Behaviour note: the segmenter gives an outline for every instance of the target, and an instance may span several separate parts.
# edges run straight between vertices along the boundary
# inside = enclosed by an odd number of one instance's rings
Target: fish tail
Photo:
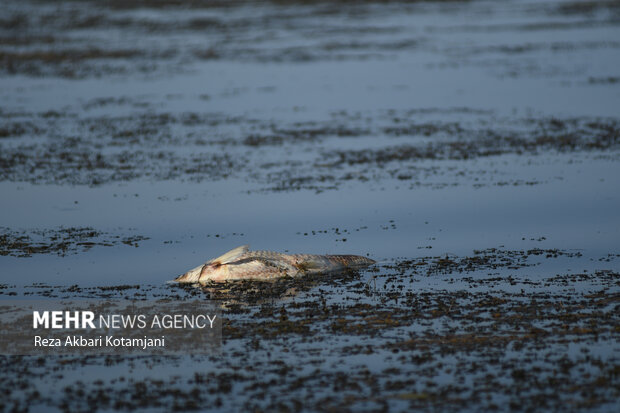
[[[375,263],[376,261],[366,257],[354,255],[328,255],[327,257],[331,262],[347,267],[361,267],[371,265]]]
[[[294,264],[302,273],[328,271],[335,271],[350,268],[361,268],[375,263],[375,261],[365,257],[353,255],[312,255],[300,254],[295,256],[296,259]]]

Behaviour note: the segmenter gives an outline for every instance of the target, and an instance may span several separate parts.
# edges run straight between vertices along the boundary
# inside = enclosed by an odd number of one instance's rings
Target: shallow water
[[[328,410],[489,409],[614,410],[618,403],[618,344],[620,189],[620,73],[620,8],[612,1],[362,3],[304,2],[188,2],[183,8],[168,2],[9,2],[0,23],[0,289],[2,297],[205,298],[220,303],[226,319],[222,352],[218,357],[2,358],[2,386],[11,392],[2,408],[144,410]],[[259,249],[296,253],[368,255],[379,263],[365,271],[281,282],[183,288],[165,283],[184,271],[243,243]]]
[[[139,234],[147,237],[136,250],[123,244],[108,248],[98,247],[84,253],[60,258],[55,255],[3,258],[4,282],[28,285],[34,281],[67,284],[114,285],[123,280],[128,283],[161,283],[191,267],[246,242],[256,249],[327,254],[346,253],[369,254],[380,262],[430,255],[468,255],[474,250],[502,246],[507,249],[555,248],[580,252],[589,257],[598,258],[615,253],[620,225],[619,210],[617,161],[596,159],[596,155],[547,155],[535,165],[524,166],[521,156],[492,158],[467,163],[470,169],[495,170],[506,179],[537,180],[542,182],[534,185],[494,185],[475,188],[467,177],[442,188],[407,188],[408,184],[393,184],[389,187],[354,184],[341,189],[316,193],[309,191],[254,193],[226,191],[228,183],[135,182],[85,189],[81,187],[3,183],[2,209],[9,212],[0,226],[20,229],[70,227],[92,227],[111,233]],[[24,278],[23,273],[37,273],[48,272],[50,276],[40,279]],[[239,181],[234,188],[252,187]],[[456,168],[465,168],[462,161],[454,163]],[[584,269],[592,266],[584,259]],[[517,170],[526,167],[527,173]]]

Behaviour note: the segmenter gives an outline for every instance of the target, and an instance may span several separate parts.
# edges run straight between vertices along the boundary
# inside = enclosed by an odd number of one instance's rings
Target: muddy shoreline
[[[412,411],[615,411],[619,409],[620,242],[620,81],[620,6],[611,1],[413,1],[409,2],[289,1],[7,1],[0,24],[0,299],[208,300],[218,304],[224,320],[221,351],[215,355],[149,356],[0,356],[0,411]],[[353,254],[372,257],[378,264],[364,270],[265,282],[181,285],[166,282],[212,257],[243,244],[284,253]]]
[[[578,260],[576,254],[555,250],[509,251],[489,250],[467,257],[431,257],[402,261],[373,269],[370,279],[355,273],[267,282],[244,282],[206,285],[202,288],[184,286],[124,286],[95,288],[31,286],[26,294],[47,297],[86,297],[143,299],[169,297],[180,301],[200,297],[218,302],[226,312],[223,351],[220,356],[156,357],[2,357],[2,363],[9,376],[19,371],[19,380],[4,379],[4,387],[29,395],[30,402],[45,404],[64,410],[95,408],[129,409],[147,408],[180,410],[210,408],[272,409],[277,408],[318,410],[372,405],[372,410],[419,408],[500,409],[507,405],[528,410],[543,407],[554,410],[570,404],[576,410],[612,405],[616,402],[618,365],[604,361],[608,356],[598,350],[614,344],[618,335],[619,273],[605,272],[565,274],[538,278],[527,274],[537,257],[547,260],[567,255]],[[87,367],[99,365],[154,369],[162,365],[174,366],[188,362],[208,365],[210,373],[196,373],[190,377],[151,378],[139,379],[125,375],[61,388],[61,397],[51,397],[36,391],[37,371],[53,366],[58,380]],[[452,290],[418,291],[416,279],[448,277],[460,286]],[[372,359],[372,363],[338,369],[333,357]],[[575,287],[597,284],[596,292],[575,292]],[[514,277],[495,276],[503,267],[512,270]],[[25,406],[17,399],[10,398],[6,406]],[[515,287],[511,293],[500,287],[507,282]],[[334,393],[306,392],[327,387]],[[297,361],[301,358],[311,365],[310,371]],[[347,291],[345,302],[338,298],[341,289]],[[242,390],[245,398],[228,397]],[[0,292],[11,295],[11,287],[5,286]],[[268,379],[255,379],[258,372]]]

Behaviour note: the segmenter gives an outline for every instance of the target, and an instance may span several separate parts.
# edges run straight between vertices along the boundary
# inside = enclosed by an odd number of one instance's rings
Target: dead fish
[[[287,276],[293,277],[303,275],[339,271],[346,269],[359,269],[375,263],[375,261],[365,257],[353,255],[323,255],[301,254],[286,254],[269,251],[249,251],[249,246],[245,245],[236,248],[193,269],[177,277],[174,281],[185,283],[234,280],[269,280]]]

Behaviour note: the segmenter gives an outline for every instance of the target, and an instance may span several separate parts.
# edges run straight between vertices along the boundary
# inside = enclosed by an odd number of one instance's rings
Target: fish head
[[[191,283],[222,280],[226,278],[228,274],[228,265],[215,262],[215,263],[208,262],[193,269],[181,275],[174,280],[175,281],[183,283]]]
[[[201,279],[200,278],[203,268],[208,264],[203,264],[191,270],[190,270],[174,279],[174,281],[182,283],[192,283],[197,282]]]
[[[245,245],[234,249],[219,257],[213,259],[197,267],[192,269],[174,279],[174,281],[184,283],[191,283],[211,281],[221,281],[227,279],[229,274],[229,264],[234,262],[247,252],[249,247]]]

